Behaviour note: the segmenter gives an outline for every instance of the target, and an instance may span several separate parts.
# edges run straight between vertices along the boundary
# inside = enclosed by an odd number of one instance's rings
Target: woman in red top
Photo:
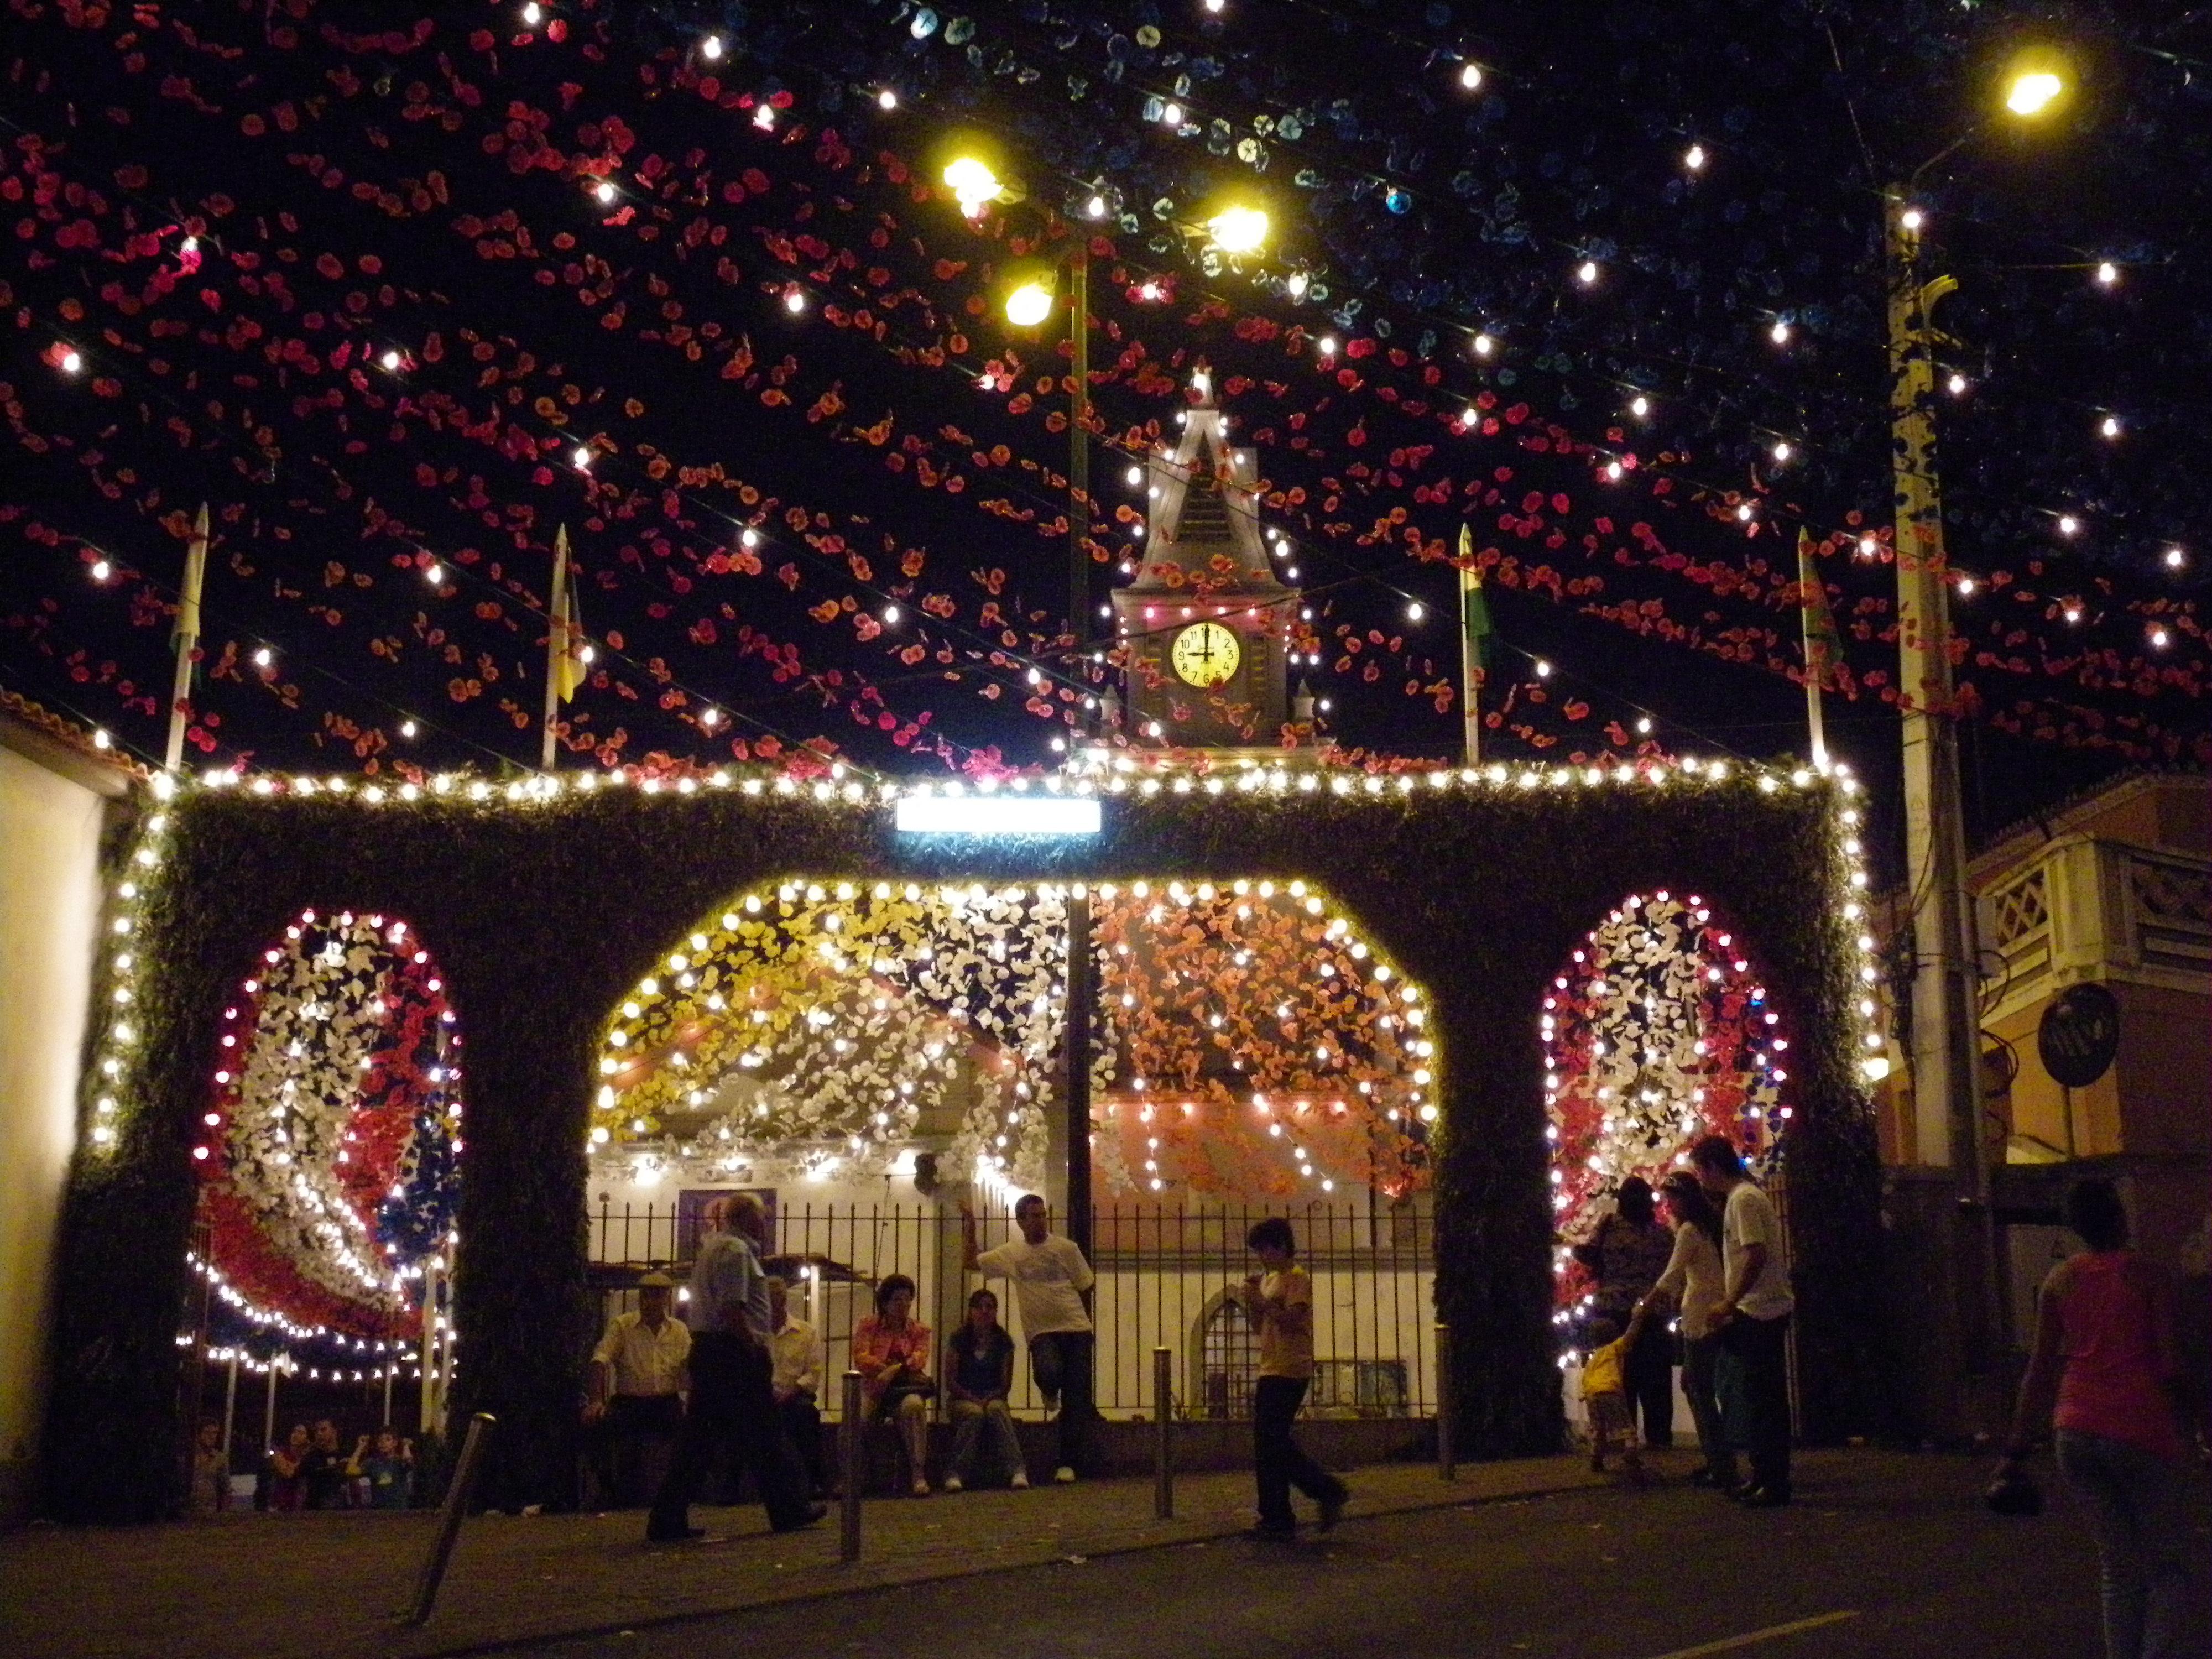
[[[876,1314],[860,1320],[852,1343],[852,1362],[861,1375],[872,1418],[894,1422],[907,1454],[914,1497],[925,1497],[931,1492],[926,1475],[930,1400],[935,1389],[929,1375],[932,1345],[930,1328],[910,1316],[917,1295],[914,1279],[895,1273],[880,1281],[875,1291]]]
[[[2052,1269],[2040,1291],[2034,1350],[2021,1389],[2004,1471],[2016,1474],[2044,1420],[2053,1421],[2060,1469],[2093,1507],[2102,1578],[2103,1617],[2108,1659],[2171,1659],[2185,1651],[2190,1535],[2179,1478],[2185,1449],[2176,1425],[2174,1391],[2178,1378],[2169,1289],[2154,1266],[2128,1249],[2127,1216],[2112,1182],[2090,1178],[2075,1183],[2065,1200],[2066,1222],[2089,1248]]]

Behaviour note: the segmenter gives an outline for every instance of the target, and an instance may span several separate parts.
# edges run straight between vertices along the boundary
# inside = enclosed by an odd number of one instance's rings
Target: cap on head
[[[674,1279],[664,1272],[647,1272],[637,1280],[637,1288],[641,1290],[654,1290],[669,1291],[674,1289]]]

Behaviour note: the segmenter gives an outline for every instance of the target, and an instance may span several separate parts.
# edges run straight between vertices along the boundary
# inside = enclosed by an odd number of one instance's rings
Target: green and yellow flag
[[[584,678],[585,666],[582,656],[582,633],[574,599],[565,525],[556,533],[554,584],[551,599],[551,623],[549,641],[549,658],[556,693],[560,702],[570,701]]]

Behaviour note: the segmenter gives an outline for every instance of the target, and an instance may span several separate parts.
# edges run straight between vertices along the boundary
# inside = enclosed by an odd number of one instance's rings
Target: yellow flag
[[[549,642],[549,670],[560,702],[569,702],[584,678],[580,620],[575,617],[565,526],[556,532],[555,569]]]

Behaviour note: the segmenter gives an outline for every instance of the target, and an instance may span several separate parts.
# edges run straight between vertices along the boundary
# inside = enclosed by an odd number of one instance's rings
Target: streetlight
[[[1238,204],[1224,207],[1205,223],[1213,246],[1226,254],[1241,255],[1257,252],[1265,243],[1269,227],[1268,215],[1262,210]]]
[[[1986,130],[1985,123],[1963,134],[1884,194],[1885,235],[1888,270],[1887,323],[1894,484],[1894,555],[1899,587],[1899,683],[1910,922],[1914,958],[1911,1004],[1917,1162],[1951,1168],[1961,1205],[1973,1209],[1972,1232],[1955,1240],[1966,1257],[1957,1264],[1970,1354],[1986,1358],[1996,1328],[1995,1262],[1989,1162],[1980,1128],[1976,964],[1966,891],[1956,708],[1949,647],[1951,585],[1945,549],[1935,447],[1936,358],[1942,337],[1930,321],[1935,305],[1958,286],[1950,275],[1926,276],[1921,269],[1924,213],[1913,204],[1914,187],[1929,168]],[[2002,108],[2020,120],[2040,119],[2064,104],[2072,81],[2062,59],[2046,48],[2033,47],[2014,57],[1998,80]]]

